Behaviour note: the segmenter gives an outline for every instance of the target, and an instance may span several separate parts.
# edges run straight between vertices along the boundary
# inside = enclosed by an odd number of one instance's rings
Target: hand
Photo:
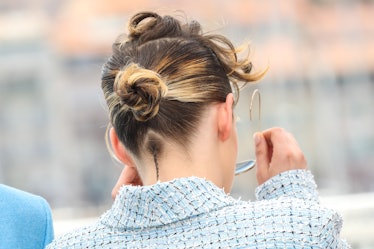
[[[113,199],[115,199],[116,195],[117,195],[120,188],[124,185],[142,186],[143,184],[136,168],[132,166],[127,166],[129,165],[125,166],[121,173],[121,174],[116,184],[112,190],[112,192],[111,194]]]
[[[304,155],[293,136],[281,128],[273,128],[254,134],[256,156],[257,172],[257,180],[260,185],[274,176],[285,171],[296,169],[307,169],[307,164]]]

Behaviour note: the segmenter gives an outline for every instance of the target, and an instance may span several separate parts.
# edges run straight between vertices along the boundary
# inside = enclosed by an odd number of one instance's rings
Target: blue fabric
[[[31,249],[46,248],[44,247],[53,240],[53,229],[51,212],[48,203],[42,198],[38,196],[13,188],[0,184],[0,248],[3,249]]]
[[[50,244],[47,248],[180,248],[325,248],[349,248],[348,244],[339,237],[343,219],[334,211],[319,205],[317,189],[312,175],[309,171],[301,170],[293,170],[285,172],[274,177],[256,189],[257,201],[252,202],[237,200],[231,197],[211,182],[197,177],[181,178],[168,182],[163,182],[150,186],[139,187],[135,186],[126,186],[122,187],[111,209],[106,212],[96,223],[64,235]]]

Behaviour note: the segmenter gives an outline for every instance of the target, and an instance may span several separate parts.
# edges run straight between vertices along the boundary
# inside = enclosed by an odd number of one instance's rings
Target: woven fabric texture
[[[111,209],[104,213],[96,223],[69,233],[55,240],[48,248],[349,248],[348,244],[339,237],[343,219],[334,211],[319,205],[316,185],[312,175],[309,171],[301,170],[291,170],[275,176],[257,188],[256,193],[257,201],[243,201],[234,199],[212,183],[204,179],[193,177],[176,179],[170,182],[164,182],[142,187],[128,186],[122,187]]]

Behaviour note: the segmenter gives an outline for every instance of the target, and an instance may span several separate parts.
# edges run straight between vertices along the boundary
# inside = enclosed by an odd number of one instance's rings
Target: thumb
[[[256,155],[257,175],[257,179],[259,183],[259,184],[263,183],[267,178],[269,166],[269,153],[267,144],[265,139],[262,133],[258,132],[254,134],[255,151]]]

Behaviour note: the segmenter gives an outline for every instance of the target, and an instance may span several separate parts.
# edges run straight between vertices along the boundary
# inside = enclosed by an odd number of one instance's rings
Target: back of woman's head
[[[171,16],[163,16],[150,12],[142,12],[133,16],[129,23],[129,35],[125,36],[121,35],[113,45],[113,53],[103,68],[102,75],[102,86],[109,109],[111,122],[120,140],[133,154],[138,156],[141,151],[147,151],[153,154],[162,153],[164,140],[172,141],[187,148],[191,137],[199,122],[206,107],[212,103],[225,102],[227,95],[232,92],[237,93],[237,82],[249,82],[257,80],[259,75],[251,75],[251,64],[248,60],[238,61],[237,52],[231,42],[221,35],[204,35],[199,24],[195,21],[184,24]]]

